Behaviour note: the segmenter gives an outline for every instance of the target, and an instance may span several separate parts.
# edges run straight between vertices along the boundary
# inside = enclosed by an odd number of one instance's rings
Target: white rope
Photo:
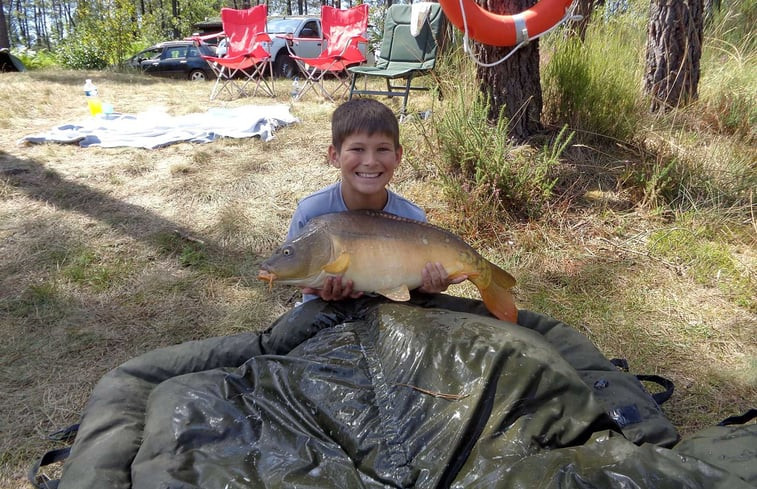
[[[519,49],[527,43],[547,34],[569,20],[577,21],[581,19],[582,15],[573,15],[577,6],[578,0],[574,0],[566,10],[566,12],[562,19],[558,21],[555,25],[539,34],[529,37],[527,30],[524,25],[521,31],[517,32],[519,28],[519,24],[523,23],[523,17],[518,17],[522,14],[515,15],[516,39],[520,41],[509,53],[502,58],[492,63],[485,63],[476,58],[475,54],[471,48],[469,41],[467,18],[463,4],[463,0],[459,0],[459,5],[461,10],[464,30],[463,43],[464,52],[478,65],[482,67],[493,67],[505,61]]]

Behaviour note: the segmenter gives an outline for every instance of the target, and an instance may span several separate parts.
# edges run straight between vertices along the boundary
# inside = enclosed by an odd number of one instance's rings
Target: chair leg
[[[297,60],[300,70],[303,75],[303,84],[297,93],[293,98],[294,102],[300,100],[309,90],[313,90],[315,93],[315,85],[318,84],[319,77],[317,72],[317,68],[314,67],[311,69],[306,65]]]
[[[266,62],[269,68],[270,84],[271,93],[271,97],[275,98],[276,97],[275,84],[275,79],[273,69],[273,63],[272,61],[270,62]]]
[[[333,73],[338,82],[338,86],[332,90],[328,97],[333,101],[337,98],[341,99],[347,96],[349,91],[351,87],[349,74],[339,73]]]
[[[406,108],[411,88],[412,74],[407,78],[405,89],[403,101],[402,114],[406,116]]]
[[[355,87],[357,77],[357,73],[353,73],[352,76],[351,84],[350,85],[350,89],[349,93],[348,100],[352,100],[353,94]]]

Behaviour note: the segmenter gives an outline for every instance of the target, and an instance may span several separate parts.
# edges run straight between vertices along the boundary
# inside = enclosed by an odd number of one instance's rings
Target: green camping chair
[[[412,5],[400,4],[393,5],[387,10],[379,56],[376,66],[355,66],[348,69],[352,76],[349,99],[356,95],[368,95],[403,96],[402,114],[406,112],[407,101],[412,90],[429,90],[427,86],[413,86],[412,82],[415,78],[429,73],[434,67],[438,51],[444,16],[438,3],[428,4],[429,12],[416,36],[412,36]],[[356,80],[361,75],[367,77],[380,77],[386,80],[386,90],[356,89]],[[404,79],[404,84],[392,85],[392,80]]]

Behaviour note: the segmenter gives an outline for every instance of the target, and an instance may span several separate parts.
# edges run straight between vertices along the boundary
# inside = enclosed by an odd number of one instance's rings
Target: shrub
[[[516,218],[538,218],[551,197],[556,180],[554,169],[559,162],[558,158],[573,136],[562,130],[553,143],[540,150],[527,146],[517,146],[507,138],[508,119],[501,113],[495,125],[486,120],[490,107],[479,97],[467,97],[463,91],[455,104],[450,101],[447,109],[435,122],[436,137],[441,151],[440,175],[446,191],[457,201],[475,201],[474,205],[481,209],[469,208],[469,215],[479,215],[485,220],[494,215],[506,214]]]
[[[72,36],[60,45],[57,54],[61,64],[67,68],[84,70],[93,69],[102,69],[108,66],[108,53],[98,45],[87,41],[88,36]]]
[[[137,25],[132,21],[135,14],[135,6],[124,0],[117,0],[112,4],[104,4],[95,2],[82,7],[77,12],[79,21],[73,34],[69,36],[60,46],[58,54],[62,64],[67,67],[74,69],[101,69],[120,62],[130,53],[130,47],[137,37]]]
[[[545,48],[554,50],[552,56],[544,68],[542,78],[545,120],[556,125],[568,124],[572,129],[584,134],[583,138],[592,139],[597,135],[624,141],[632,139],[645,115],[640,85],[641,61],[640,49],[644,45],[639,26],[627,21],[627,15],[622,15],[609,22],[603,22],[599,16],[595,17],[588,29],[585,42],[576,37],[552,36],[546,41]]]
[[[46,50],[31,50],[24,47],[13,51],[13,53],[24,65],[29,70],[41,69],[51,67],[57,65],[57,60],[53,53]]]

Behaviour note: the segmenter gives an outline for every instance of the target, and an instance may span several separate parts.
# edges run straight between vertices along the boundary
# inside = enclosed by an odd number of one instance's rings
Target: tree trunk
[[[596,5],[596,0],[578,0],[575,14],[580,15],[581,19],[575,23],[575,32],[583,42],[585,40],[586,32],[594,9]]]
[[[522,142],[541,129],[542,94],[540,83],[539,60],[539,47],[537,39],[522,47],[504,62],[489,68],[478,66],[476,74],[481,92],[490,99],[489,119],[493,121],[498,119],[500,112],[504,108],[503,115],[509,119],[509,136]],[[495,13],[502,14],[519,13],[535,4],[534,0],[490,0],[482,6]],[[483,63],[490,63],[498,60],[509,54],[512,48],[481,45],[474,42],[474,53]]]
[[[173,39],[180,39],[180,33],[178,27],[180,16],[180,6],[178,0],[171,0],[172,23]]]
[[[650,110],[654,112],[667,110],[673,107],[680,107],[696,99],[700,68],[701,47],[703,28],[703,0],[651,0],[646,57],[646,68],[644,80],[644,91],[652,97]]]
[[[5,13],[5,9],[3,0],[0,0],[0,48],[10,48],[10,41],[8,29],[8,23],[6,19]]]

